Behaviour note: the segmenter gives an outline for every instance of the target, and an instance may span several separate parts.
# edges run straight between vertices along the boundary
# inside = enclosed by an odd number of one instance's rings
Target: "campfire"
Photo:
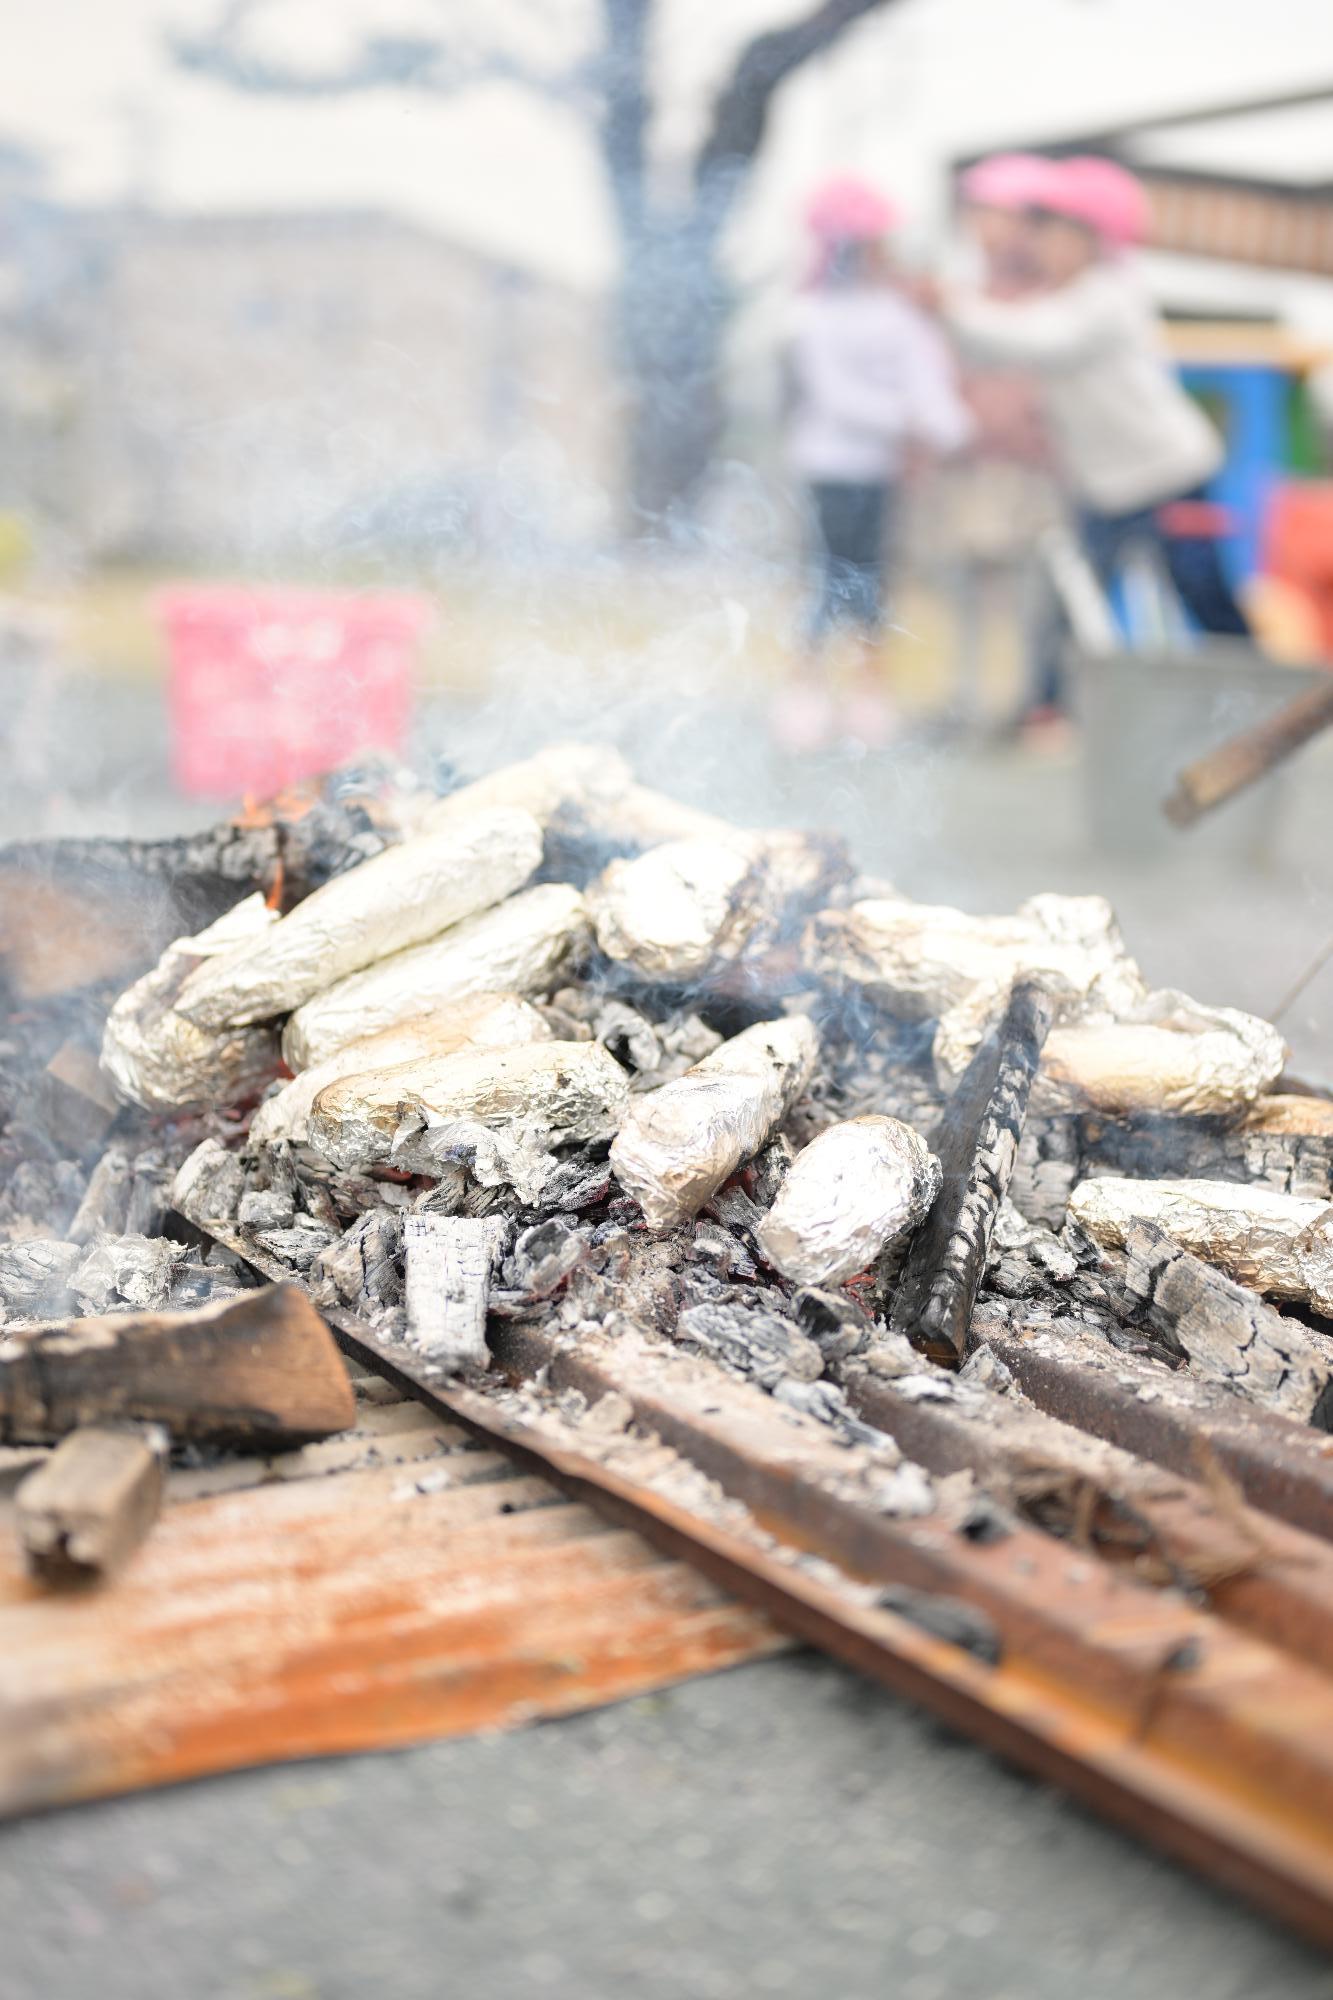
[[[438,796],[395,769],[346,774],[208,835],[156,849],[38,845],[3,857],[10,1012],[0,1059],[0,1440],[43,1449],[20,1513],[35,1572],[112,1569],[150,1527],[163,1459],[328,1435],[353,1419],[334,1341],[483,1428],[513,1432],[661,1515],[643,1440],[664,1442],[717,1484],[710,1528],[731,1521],[769,1584],[860,1638],[911,1625],[991,1666],[1028,1645],[1043,1671],[1105,1644],[1075,1612],[1081,1588],[1126,1590],[1186,1638],[1239,1624],[1307,1676],[1333,1659],[1332,1559],[1311,1534],[1328,1502],[1317,1433],[1333,1424],[1333,1103],[1287,1080],[1282,1037],[1266,1022],[1176,991],[1152,991],[1102,898],[1037,895],[1013,914],[978,916],[912,901],[824,836],[738,827],[644,788],[611,750],[563,745]],[[1032,1588],[1013,1580],[1018,1553],[1051,1545],[1088,1563],[1093,1577]],[[1220,1603],[1220,1583],[1292,1548],[1317,1566]],[[46,928],[41,951],[15,945],[23,900]]]

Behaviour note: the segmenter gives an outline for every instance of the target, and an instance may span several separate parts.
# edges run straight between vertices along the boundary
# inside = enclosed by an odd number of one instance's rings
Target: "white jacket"
[[[1161,346],[1155,312],[1128,269],[1111,263],[1095,265],[1061,290],[1028,299],[1002,301],[965,293],[954,294],[945,311],[962,347],[979,359],[1027,367],[1037,379],[1043,411],[1056,459],[1076,500],[1096,512],[1122,515],[1186,493],[1213,475],[1223,458],[1222,442],[1206,416],[1180,385]]]
[[[883,286],[818,289],[803,294],[794,302],[789,352],[794,400],[787,436],[787,460],[798,477],[810,482],[878,483],[896,477],[906,443],[915,439],[944,454],[958,449],[971,437],[971,419],[959,395],[950,351],[933,322],[904,296]]]

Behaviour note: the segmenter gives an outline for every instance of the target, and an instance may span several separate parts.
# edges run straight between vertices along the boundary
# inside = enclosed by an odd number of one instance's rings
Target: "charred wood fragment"
[[[168,1439],[161,1425],[148,1425],[134,1428],[84,1427],[72,1431],[20,1485],[14,1498],[17,1526],[26,1564],[34,1575],[53,1584],[85,1582],[104,1577],[121,1565],[146,1536],[161,1508]]]
[[[152,1315],[124,1314],[69,1321],[8,1334],[0,1343],[0,1442],[53,1442],[79,1427],[130,1420],[163,1423],[179,1440],[216,1440],[263,1446],[309,1442],[348,1427],[355,1421],[354,1399],[344,1364],[322,1319],[297,1287],[283,1284],[189,1312]]]
[[[504,1238],[504,1224],[493,1219],[420,1213],[404,1218],[406,1331],[408,1342],[450,1373],[487,1367],[486,1322],[491,1275]]]
[[[938,1360],[954,1365],[963,1358],[971,1314],[984,1273],[995,1223],[1010,1182],[1031,1089],[1054,1011],[1049,993],[1034,981],[1016,983],[1002,1021],[974,1056],[931,1142],[942,1171],[942,1186],[929,1217],[915,1239],[894,1298],[890,1325]]]

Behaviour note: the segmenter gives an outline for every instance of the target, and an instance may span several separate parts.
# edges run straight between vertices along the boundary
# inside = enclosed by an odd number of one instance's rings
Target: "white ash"
[[[327,882],[259,938],[198,969],[186,982],[177,1000],[178,1010],[205,1029],[241,1025],[284,1015],[346,976],[399,951],[425,942],[462,920],[505,899],[529,879],[541,859],[542,831],[531,815],[512,808],[499,808],[457,821],[442,831],[417,835]]]
[[[291,1226],[295,1213],[294,1198],[289,1191],[268,1189],[248,1191],[241,1198],[236,1213],[238,1222],[246,1228],[282,1228]]]
[[[6,1320],[32,1317],[63,1310],[68,1302],[68,1279],[83,1260],[84,1252],[80,1246],[55,1239],[33,1238],[0,1246],[0,1306]]]
[[[1327,1202],[1277,1193],[1267,1188],[1203,1180],[1142,1181],[1105,1177],[1085,1181],[1075,1188],[1069,1202],[1069,1217],[1098,1243],[1122,1250],[1135,1221],[1153,1222],[1180,1244],[1249,1288],[1274,1298],[1310,1304],[1321,1314],[1333,1318],[1333,1207]]]
[[[129,987],[114,1004],[106,1021],[100,1065],[122,1102],[160,1113],[238,1103],[264,1086],[277,1071],[279,1051],[277,1031],[269,1026],[203,1028],[177,1011],[174,1003],[193,971],[203,962],[232,950],[240,942],[268,934],[277,919],[257,893],[244,900],[205,931],[170,945],[155,968]]]
[[[303,1071],[259,1106],[251,1122],[250,1137],[257,1144],[284,1139],[301,1143],[308,1137],[309,1112],[320,1089],[342,1077],[417,1060],[430,1060],[469,1048],[513,1046],[550,1038],[552,1030],[538,1010],[515,994],[481,994],[353,1041],[323,1061]]]
[[[122,1308],[156,1310],[169,1303],[177,1273],[189,1255],[185,1246],[168,1240],[126,1235],[102,1240],[91,1248],[69,1278],[69,1290],[82,1311],[95,1314]]]
[[[282,1050],[289,1067],[298,1072],[325,1060],[351,1041],[483,993],[506,992],[528,997],[551,991],[567,962],[583,950],[591,935],[583,897],[567,884],[549,884],[532,888],[460,924],[433,941],[393,955],[339,983],[294,1012],[284,1032]]]
[[[898,1119],[869,1115],[832,1125],[796,1155],[773,1205],[758,1230],[759,1247],[769,1263],[797,1285],[835,1285],[869,1268],[881,1254],[904,1243],[923,1222],[940,1190],[940,1166],[919,1134]]]
[[[679,1078],[635,1100],[610,1152],[617,1180],[640,1202],[650,1226],[663,1229],[696,1213],[743,1161],[753,1156],[781,1122],[810,1079],[819,1050],[817,1031],[807,1017],[798,1016],[762,1023],[735,1036]]]

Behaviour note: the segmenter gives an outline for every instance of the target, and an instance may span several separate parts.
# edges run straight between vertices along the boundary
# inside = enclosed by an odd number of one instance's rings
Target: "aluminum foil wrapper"
[[[1038,977],[1055,998],[1057,1021],[1121,1018],[1145,998],[1147,988],[1137,965],[1127,953],[1110,905],[1102,897],[1043,894],[1026,901],[1013,915],[975,917],[951,908],[889,898],[861,901],[844,910],[825,910],[813,921],[807,941],[807,957],[816,975],[856,985],[901,1019],[938,1019],[934,1059],[945,1089],[958,1079],[987,1030],[1003,1011],[1014,979],[1024,975]]]
[[[796,912],[822,898],[846,867],[835,844],[792,832],[734,833],[722,839],[712,836],[667,842],[632,859],[612,861],[587,894],[599,945],[610,958],[630,965],[648,979],[692,980],[736,961],[753,943],[775,943]]]
[[[636,1099],[611,1149],[611,1165],[622,1186],[639,1201],[650,1227],[663,1229],[694,1215],[741,1163],[757,1152],[785,1117],[809,1081],[819,1052],[818,1033],[807,1017],[795,1016],[759,1024],[727,1041],[682,1076]]]
[[[461,1120],[497,1132],[515,1131],[544,1147],[609,1138],[619,1127],[629,1103],[629,1076],[600,1043],[549,1041],[506,1049],[468,1051],[430,1061],[414,1061],[388,1070],[343,1077],[321,1089],[309,1114],[309,1143],[342,1170],[361,1170],[384,1163],[409,1172],[435,1174],[449,1157],[450,1129]]]
[[[569,742],[549,746],[530,758],[496,770],[434,803],[421,822],[428,830],[447,826],[479,809],[500,805],[517,806],[531,813],[546,830],[565,824],[600,840],[612,851],[634,851],[670,840],[700,836],[725,839],[736,831],[726,822],[637,783],[625,759],[611,747]]]
[[[324,884],[262,936],[201,967],[187,980],[177,1000],[177,1010],[203,1028],[247,1024],[285,1014],[347,976],[394,953],[434,938],[452,925],[507,898],[529,878],[541,859],[542,832],[532,815],[512,807],[498,807],[465,817],[438,831],[416,835]]]
[[[513,994],[483,994],[349,1043],[326,1060],[302,1072],[259,1106],[249,1126],[252,1143],[263,1144],[284,1140],[303,1144],[307,1136],[309,1112],[320,1089],[344,1076],[392,1068],[412,1061],[430,1061],[474,1047],[514,1046],[549,1039],[552,1031],[542,1015],[526,1001]]]
[[[567,961],[586,947],[591,934],[583,896],[566,884],[549,884],[526,890],[498,906],[466,920],[430,942],[396,954],[343,981],[305,1004],[291,1018],[283,1035],[283,1055],[290,1068],[299,1072],[327,1059],[351,1041],[482,993],[509,992],[524,996],[540,995],[552,989]]]
[[[186,980],[200,962],[231,951],[242,942],[270,933],[279,921],[258,893],[245,899],[201,933],[173,942],[153,969],[125,991],[111,1009],[104,1031],[100,1065],[121,1101],[152,1111],[174,1111],[234,1104],[270,1081],[279,1065],[278,1032],[269,1025],[205,1029],[178,1012],[173,1003]]]
[[[1179,992],[1166,990],[1149,995],[1128,1020],[1057,1027],[1048,1034],[1030,1108],[1042,1114],[1095,1110],[1111,1116],[1157,1113],[1191,1116],[1220,1116],[1242,1111],[1279,1079],[1288,1053],[1281,1034],[1267,1022],[1237,1010],[1203,1006]]]
[[[903,1243],[923,1223],[941,1187],[941,1168],[919,1133],[893,1117],[871,1114],[831,1125],[798,1154],[758,1232],[758,1243],[768,1261],[789,1280],[803,1286],[837,1285],[871,1266],[886,1248]]]
[[[613,861],[588,892],[588,902],[599,946],[611,959],[630,964],[648,979],[689,979],[703,973],[717,956],[728,929],[736,925],[739,897],[757,859],[757,846],[740,836],[724,843],[706,838],[665,843],[634,859]]]
[[[1285,1194],[1260,1186],[1195,1179],[1142,1181],[1109,1177],[1086,1180],[1075,1188],[1068,1204],[1069,1218],[1105,1247],[1124,1248],[1128,1230],[1138,1221],[1152,1221],[1180,1245],[1253,1290],[1281,1300],[1307,1303],[1324,1316],[1333,1317],[1333,1207],[1324,1201]]]

